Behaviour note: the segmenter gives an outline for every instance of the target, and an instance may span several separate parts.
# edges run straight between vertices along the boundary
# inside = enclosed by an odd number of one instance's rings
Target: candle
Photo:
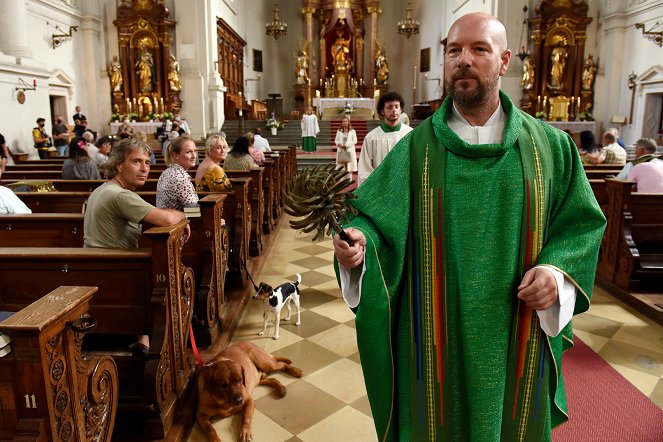
[[[320,95],[320,90],[316,90],[316,98],[320,98],[321,94]]]
[[[364,78],[360,79],[360,85],[363,86],[363,79]]]
[[[136,98],[133,98],[133,107],[136,108],[137,108],[137,102]]]
[[[162,96],[160,99],[160,108],[162,112],[166,112],[166,109],[164,105],[164,100]]]
[[[546,118],[547,111],[546,106],[547,108],[547,96],[544,96],[543,102],[543,106],[542,110],[544,114],[544,118]]]
[[[374,77],[373,84],[375,87],[377,84],[377,82],[375,78]]]
[[[243,115],[242,109],[243,101],[242,97],[242,93],[241,91],[238,93],[239,97],[239,102],[240,104],[239,113],[238,113],[241,118]]]
[[[413,89],[416,89],[417,71],[417,67],[418,66],[414,65],[414,74],[413,85]]]
[[[153,109],[154,107],[153,113],[158,114],[158,103],[156,97],[154,97],[153,100]]]
[[[37,88],[36,87],[36,85],[37,83],[35,78],[33,78],[33,87]]]

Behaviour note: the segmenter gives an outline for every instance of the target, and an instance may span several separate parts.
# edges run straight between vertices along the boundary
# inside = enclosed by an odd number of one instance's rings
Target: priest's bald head
[[[474,115],[479,119],[471,122],[481,124],[485,122],[482,115],[489,110],[488,116],[494,111],[499,103],[499,78],[505,74],[509,64],[511,52],[507,47],[506,29],[498,19],[488,14],[479,12],[464,15],[453,23],[445,40],[445,86],[459,111],[466,117]]]

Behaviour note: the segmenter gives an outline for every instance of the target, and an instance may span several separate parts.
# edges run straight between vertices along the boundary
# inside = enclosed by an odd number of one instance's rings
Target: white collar
[[[460,137],[464,141],[470,144],[498,144],[502,142],[504,129],[506,122],[506,114],[500,104],[483,126],[472,126],[459,112],[454,103],[452,107],[452,112],[448,119],[447,123],[451,130]]]

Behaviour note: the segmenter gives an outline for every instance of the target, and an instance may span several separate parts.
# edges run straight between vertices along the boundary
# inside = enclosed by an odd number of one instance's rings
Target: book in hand
[[[190,204],[185,206],[184,207],[184,212],[187,218],[190,218],[201,217],[201,213],[200,206],[197,204]]]

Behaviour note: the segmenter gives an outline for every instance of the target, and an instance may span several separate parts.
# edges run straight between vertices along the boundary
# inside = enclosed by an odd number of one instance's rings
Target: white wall
[[[76,2],[74,8],[60,1],[50,0],[35,1],[27,0],[23,6],[27,9],[28,42],[31,56],[19,58],[4,55],[0,56],[0,95],[3,99],[3,104],[0,108],[0,129],[13,152],[28,152],[34,159],[38,157],[33,145],[31,131],[38,117],[46,117],[46,129],[50,135],[52,122],[49,95],[66,97],[66,116],[69,123],[73,124],[71,117],[75,112],[74,107],[80,103],[92,129],[98,130],[106,123],[101,109],[109,106],[110,98],[105,103],[99,91],[103,91],[103,82],[99,55],[104,53],[102,41],[105,39],[102,32],[101,19],[97,2],[92,0],[81,8]],[[73,38],[56,48],[52,47],[50,35],[60,33],[55,26],[66,32],[70,26],[79,26],[79,31],[73,34]],[[38,87],[33,91],[25,91],[26,102],[20,105],[16,99],[16,87],[20,86],[19,77],[31,85],[35,79]],[[4,25],[13,26],[11,20]]]

